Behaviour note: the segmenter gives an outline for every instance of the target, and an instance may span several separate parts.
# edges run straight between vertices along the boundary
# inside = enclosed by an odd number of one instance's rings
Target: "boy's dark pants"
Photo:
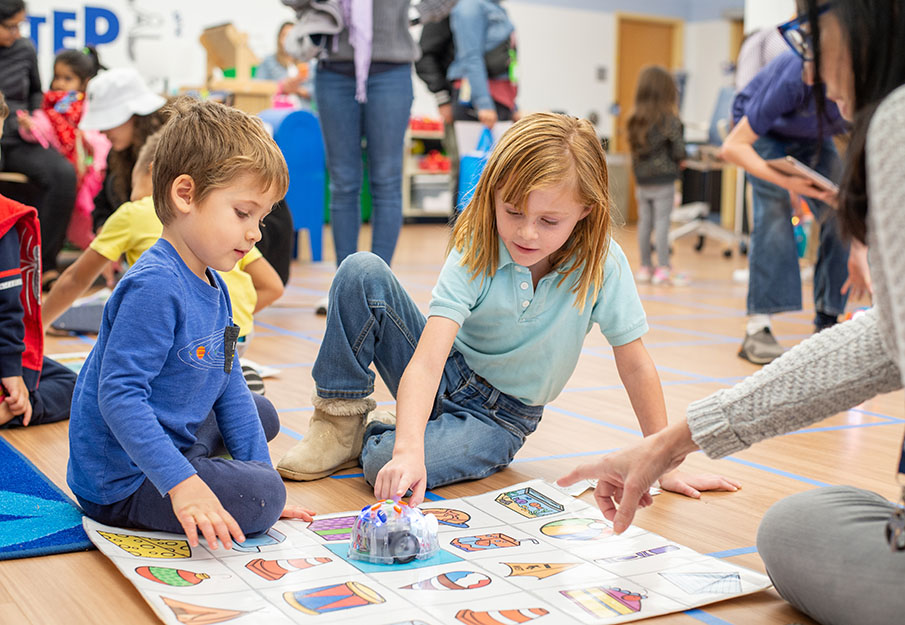
[[[216,495],[223,506],[233,517],[247,536],[264,532],[278,520],[285,506],[286,494],[282,479],[271,465],[258,462],[240,461],[212,456],[225,451],[213,412],[197,431],[198,441],[185,454],[199,476]],[[85,513],[91,518],[108,525],[146,529],[182,534],[184,530],[174,514],[169,495],[162,497],[150,480],[145,479],[137,491],[125,499],[109,505],[100,505],[77,497]],[[270,401],[260,395],[252,394],[268,441],[273,439],[279,431],[279,421],[277,413]]]

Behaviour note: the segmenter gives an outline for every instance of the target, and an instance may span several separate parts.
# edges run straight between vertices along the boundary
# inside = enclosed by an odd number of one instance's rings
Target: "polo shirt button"
[[[523,282],[520,284],[520,288],[524,290],[528,289],[529,285],[527,282]]]
[[[527,300],[526,300],[522,302],[522,306],[523,308],[527,308],[530,304],[531,303]]]

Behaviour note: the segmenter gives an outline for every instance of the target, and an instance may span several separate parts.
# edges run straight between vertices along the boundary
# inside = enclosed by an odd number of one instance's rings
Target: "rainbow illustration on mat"
[[[582,541],[598,540],[612,535],[614,530],[602,520],[589,518],[570,518],[550,522],[541,527],[541,533],[548,537],[565,540]]]

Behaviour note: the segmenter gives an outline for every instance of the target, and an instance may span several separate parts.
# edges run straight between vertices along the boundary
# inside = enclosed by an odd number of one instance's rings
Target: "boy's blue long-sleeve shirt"
[[[136,491],[147,476],[162,495],[196,472],[183,454],[195,443],[195,432],[213,408],[225,445],[234,459],[271,463],[260,419],[235,355],[231,374],[224,372],[224,328],[232,322],[227,290],[217,272],[207,271],[215,286],[194,276],[169,243],[162,239],[149,249],[120,281],[106,305],[97,342],[81,370],[74,390],[70,424],[70,456],[66,480],[74,493],[87,500],[104,505],[118,502]]]

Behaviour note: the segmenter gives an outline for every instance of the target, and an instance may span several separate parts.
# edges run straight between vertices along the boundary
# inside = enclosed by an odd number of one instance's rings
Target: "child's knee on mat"
[[[263,533],[272,527],[279,519],[285,507],[287,495],[282,479],[276,471],[271,469],[254,479],[254,489],[243,497],[250,499],[234,516],[245,534],[252,535]]]

